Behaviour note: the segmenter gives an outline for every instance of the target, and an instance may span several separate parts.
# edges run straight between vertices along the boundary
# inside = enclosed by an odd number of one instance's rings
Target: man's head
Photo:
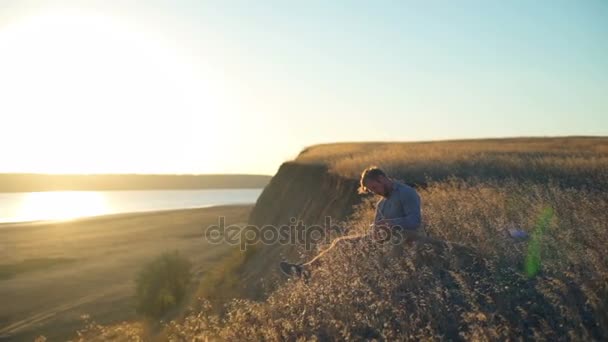
[[[362,194],[370,192],[381,196],[386,197],[390,194],[393,185],[392,180],[390,180],[382,170],[375,166],[372,166],[367,168],[362,172],[360,180],[360,185],[358,189],[358,193]]]

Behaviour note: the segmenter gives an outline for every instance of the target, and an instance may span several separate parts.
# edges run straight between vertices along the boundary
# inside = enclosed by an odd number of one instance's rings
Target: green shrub
[[[166,252],[144,266],[138,274],[136,278],[136,309],[138,313],[148,316],[155,317],[159,317],[177,305],[184,296],[191,276],[190,270],[192,265],[188,259],[180,255],[178,251]]]

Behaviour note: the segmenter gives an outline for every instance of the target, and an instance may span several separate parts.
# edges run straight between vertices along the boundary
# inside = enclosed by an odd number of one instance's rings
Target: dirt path
[[[103,297],[115,295],[124,292],[124,285],[121,284],[111,288],[92,294],[82,297],[77,300],[46,310],[44,310],[25,319],[13,323],[1,329],[0,330],[0,337],[8,337],[16,333],[41,324],[53,318],[54,316],[79,307],[87,303],[93,302]]]

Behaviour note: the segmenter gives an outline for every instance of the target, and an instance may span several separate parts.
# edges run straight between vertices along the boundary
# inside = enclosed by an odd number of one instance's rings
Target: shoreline
[[[127,218],[133,216],[146,216],[160,214],[168,214],[189,211],[195,211],[205,209],[218,209],[230,207],[246,207],[255,205],[255,203],[233,203],[231,204],[214,204],[201,206],[181,208],[177,209],[173,208],[163,209],[156,209],[136,211],[102,214],[98,215],[84,216],[73,218],[50,220],[16,221],[18,222],[0,222],[0,231],[7,229],[25,228],[56,224],[62,224],[79,223],[94,220],[112,219],[121,218]]]
[[[51,192],[120,192],[143,191],[193,191],[216,190],[249,190],[262,189],[265,187],[249,186],[251,187],[246,186],[242,187],[220,187],[198,188],[149,188],[141,189],[135,188],[99,189],[60,189],[38,190],[8,190],[0,191],[0,194],[7,193],[5,194],[26,193]]]

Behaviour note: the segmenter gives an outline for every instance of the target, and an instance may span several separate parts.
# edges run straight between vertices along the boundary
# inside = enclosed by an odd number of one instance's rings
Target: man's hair
[[[371,179],[376,180],[381,176],[387,177],[386,176],[385,172],[376,166],[371,166],[363,170],[363,171],[360,178],[360,185],[358,189],[358,193],[360,194],[364,194],[369,192],[368,188],[364,185],[367,180]]]

